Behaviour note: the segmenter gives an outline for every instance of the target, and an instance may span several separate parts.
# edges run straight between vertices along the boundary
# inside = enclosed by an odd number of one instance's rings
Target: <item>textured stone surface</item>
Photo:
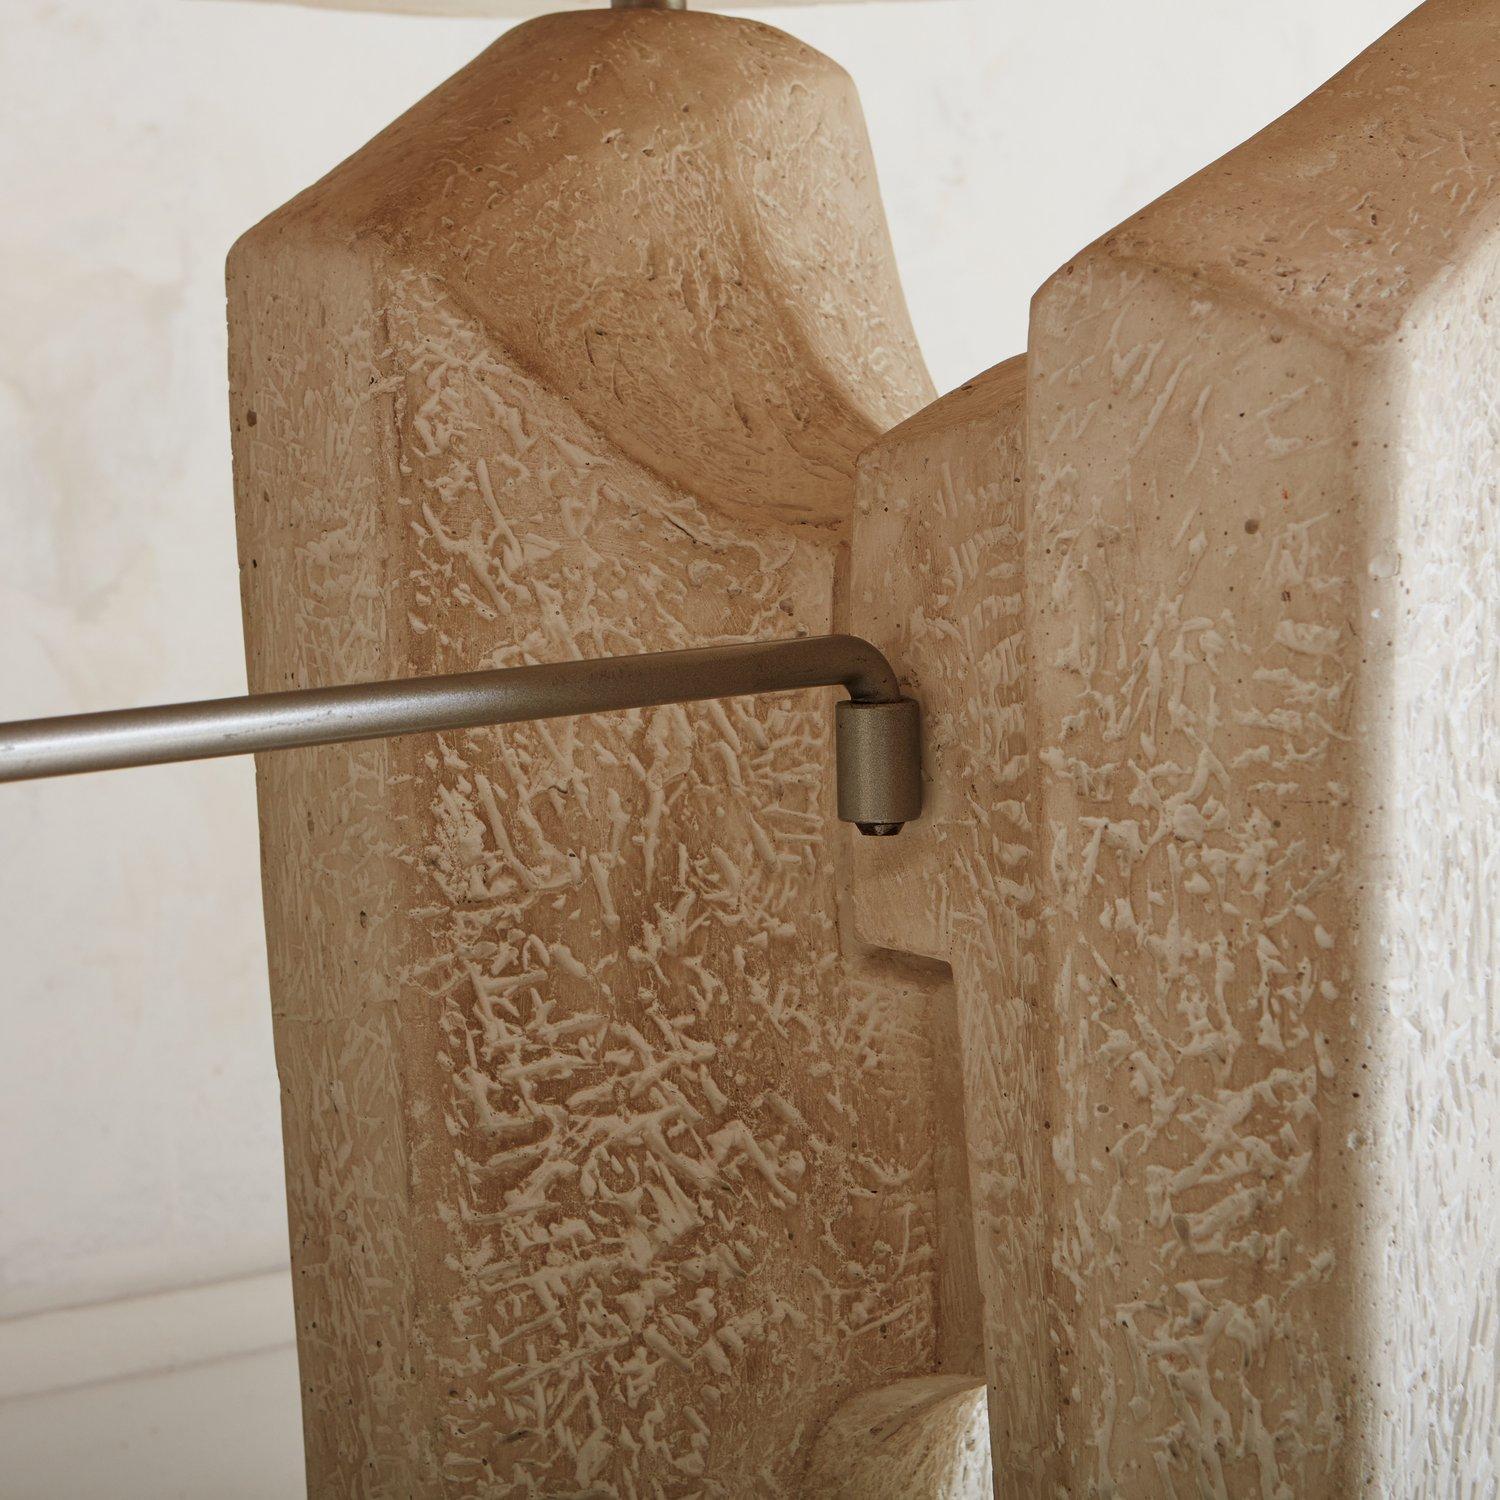
[[[1497,279],[1500,275],[1495,6],[1434,0],[1300,108],[1069,263],[1037,297],[1029,355],[896,431],[864,461],[851,624],[893,650],[929,707],[935,817],[914,839],[857,852],[859,922],[871,940],[953,962],[964,1024],[970,1158],[1000,1492],[1299,1496],[1489,1494],[1500,1476],[1499,1225],[1500,1035],[1495,1014],[1497,811]]]
[[[862,459],[851,593],[851,620],[890,651],[924,704],[928,801],[925,816],[895,843],[855,848],[855,892],[860,936],[873,943],[950,963],[955,987],[955,1072],[965,1098],[966,1185],[972,1204],[983,1332],[996,1434],[1010,1446],[1044,1447],[1048,1440],[1045,1390],[1049,1379],[1046,1254],[1050,1169],[1046,1159],[1048,1021],[1036,988],[1030,806],[1033,783],[1026,716],[1027,663],[1022,580],[1026,484],[1025,361],[1017,358],[983,376],[898,428]]]
[[[0,93],[14,128],[0,140],[8,219],[0,244],[0,517],[0,613],[11,627],[0,661],[0,712],[11,718],[218,696],[244,688],[224,387],[223,250],[243,230],[333,165],[495,39],[496,22],[427,21],[207,0],[6,0]],[[47,1000],[10,1007],[0,1131],[0,1174],[10,1193],[0,1223],[0,1316],[233,1277],[273,1266],[286,1252],[286,1217],[260,897],[253,765],[227,760],[165,771],[12,787],[0,801],[0,903],[7,932],[7,993]],[[1084,0],[1082,11],[972,4],[813,6],[762,12],[851,69],[875,126],[880,179],[923,352],[946,390],[1024,342],[1025,309],[1036,283],[1066,255],[1269,118],[1375,35],[1401,0],[1260,0],[1252,12],[1199,6],[1190,18]],[[1119,112],[1129,131],[1071,134],[1053,122]],[[1082,26],[1091,40],[1062,73],[1037,65]],[[171,1488],[141,1455],[146,1487]]]
[[[986,1383],[981,1376],[941,1375],[912,1378],[853,1398],[834,1415],[819,1434],[800,1494],[808,1500],[989,1500],[993,1489],[986,1409]]]
[[[862,957],[838,911],[839,846],[828,841],[825,705],[799,699],[290,757],[262,769],[268,892],[314,1489],[373,1493],[798,1493],[860,1493],[966,1463],[972,1385],[892,1385],[902,1374],[972,1369],[982,1334],[998,1489],[1031,1495],[1484,1495],[1498,1481],[1496,875],[1496,172],[1493,5],[1435,0],[1302,107],[1074,259],[1037,296],[1030,351],[873,441],[924,398],[851,103],[836,71],[767,30],[704,17],[576,17],[525,28],[240,247],[232,276],[241,518],[253,679],[259,688],[828,628],[837,616],[852,459],[863,448],[847,623],[887,647],[928,707],[931,814],[896,843],[858,846],[852,865],[858,937],[913,961]]]
[[[859,958],[841,943],[826,696],[819,693],[272,757],[260,769],[267,916],[285,1122],[310,1483],[313,1494],[793,1494],[813,1434],[848,1395],[939,1365],[941,1333],[939,1243],[932,1039],[947,997],[940,975]],[[230,263],[237,486],[251,684],[260,690],[829,630],[859,449],[930,395],[897,287],[853,91],[836,67],[767,27],[716,17],[622,13],[552,18],[517,30],[341,169],[245,238]]]

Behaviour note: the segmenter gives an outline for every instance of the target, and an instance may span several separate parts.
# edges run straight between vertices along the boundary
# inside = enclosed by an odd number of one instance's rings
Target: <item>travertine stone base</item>
[[[972,1287],[939,1280],[934,1248],[968,1218],[937,1215],[931,1028],[945,1026],[943,976],[848,959],[841,941],[826,695],[812,694],[270,757],[260,767],[266,906],[281,1071],[311,1493],[320,1496],[793,1494],[820,1426],[848,1396],[939,1365],[974,1327]],[[828,61],[764,26],[707,15],[623,11],[552,18],[521,28],[235,248],[230,277],[237,490],[251,687],[266,690],[830,630],[859,451],[931,394],[906,321],[852,86]]]
[[[1500,1475],[1500,1019],[1496,1013],[1500,752],[1500,472],[1500,103],[1500,16],[1489,0],[1433,0],[1306,104],[1069,263],[1036,298],[1030,353],[891,434],[864,462],[851,621],[903,662],[933,724],[934,819],[913,838],[857,851],[859,921],[869,940],[953,962],[963,1023],[971,1170],[1000,1494],[1438,1497],[1490,1491]]]

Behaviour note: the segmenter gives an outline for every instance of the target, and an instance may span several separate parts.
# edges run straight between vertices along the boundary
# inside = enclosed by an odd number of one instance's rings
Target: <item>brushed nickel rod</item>
[[[477,673],[288,692],[0,724],[0,783],[135,767],[823,687],[844,687],[851,699],[838,707],[839,816],[873,835],[889,835],[921,813],[919,709],[903,695],[891,665],[877,648],[855,636],[837,635],[521,667]]]

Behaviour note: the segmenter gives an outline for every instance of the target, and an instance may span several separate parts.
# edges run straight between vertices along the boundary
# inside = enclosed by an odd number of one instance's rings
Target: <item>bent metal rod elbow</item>
[[[810,688],[843,686],[851,697],[837,712],[839,816],[870,836],[889,836],[920,815],[922,804],[920,709],[902,694],[894,671],[879,649],[855,636],[835,635],[790,641],[755,642],[691,650],[528,666],[479,673],[308,690],[0,724],[0,782],[428,733]]]

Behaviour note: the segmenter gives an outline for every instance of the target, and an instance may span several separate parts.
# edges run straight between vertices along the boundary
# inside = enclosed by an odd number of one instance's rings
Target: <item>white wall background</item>
[[[0,719],[243,691],[225,401],[222,261],[236,234],[324,171],[491,40],[496,23],[366,16],[219,0],[4,0],[0,66]],[[261,937],[252,769],[245,763],[218,763],[0,790],[0,1321],[37,1313],[281,1268],[286,1258],[275,1081]],[[919,8],[896,3],[756,12],[844,61],[862,88],[912,309],[939,385],[947,389],[1023,347],[1029,293],[1070,253],[1295,102],[1405,12],[1407,0],[954,0]],[[37,1494],[84,1494],[89,1485],[54,1474]]]

